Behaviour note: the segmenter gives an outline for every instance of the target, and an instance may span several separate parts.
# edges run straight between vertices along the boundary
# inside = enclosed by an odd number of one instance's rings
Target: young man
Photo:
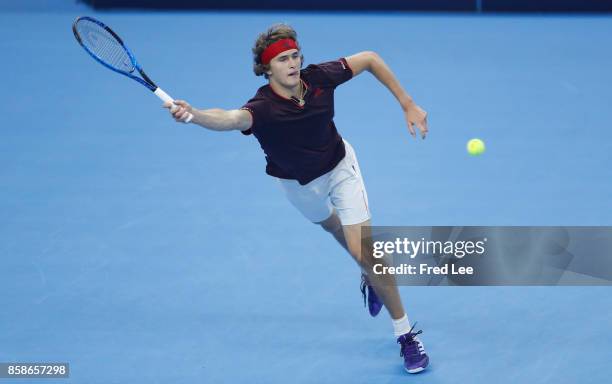
[[[371,244],[365,244],[366,250],[361,249],[362,227],[367,236],[371,218],[365,187],[354,150],[337,132],[333,119],[334,111],[333,96],[335,87],[365,71],[371,72],[395,96],[403,110],[410,134],[415,137],[415,124],[424,139],[427,133],[426,114],[403,89],[383,60],[375,52],[363,52],[334,61],[309,66],[301,71],[303,60],[295,31],[288,25],[280,24],[271,27],[259,36],[253,49],[255,74],[265,76],[268,81],[242,108],[234,110],[209,109],[201,110],[194,108],[184,101],[176,100],[175,105],[165,104],[177,122],[185,122],[190,114],[194,115],[191,122],[212,130],[223,131],[239,130],[246,135],[254,134],[265,153],[267,162],[266,173],[277,178],[288,199],[305,217],[331,234],[350,254],[362,269],[362,291],[365,301],[367,289],[370,315],[376,316],[384,304],[392,318],[395,334],[400,345],[405,369],[411,373],[421,372],[428,364],[428,358],[421,343],[408,320],[393,276],[368,274],[373,264]]]

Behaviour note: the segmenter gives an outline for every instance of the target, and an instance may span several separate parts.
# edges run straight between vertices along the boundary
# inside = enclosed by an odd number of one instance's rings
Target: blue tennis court
[[[359,269],[330,236],[306,221],[286,200],[276,181],[264,173],[265,159],[257,141],[238,132],[220,133],[174,122],[154,94],[93,62],[75,42],[70,26],[78,15],[87,14],[102,19],[124,37],[147,73],[169,93],[200,108],[239,108],[265,83],[252,73],[251,47],[257,34],[275,22],[287,22],[297,29],[306,64],[331,60],[365,50],[375,50],[389,65],[410,94],[429,112],[430,133],[426,141],[411,139],[396,101],[370,74],[363,74],[336,89],[335,122],[341,134],[355,146],[368,190],[374,225],[612,225],[611,110],[610,105],[612,16],[435,14],[429,13],[347,13],[94,11],[82,4],[42,5],[32,1],[18,5],[0,5],[0,72],[3,94],[0,106],[0,362],[70,362],[70,378],[56,381],[79,383],[449,383],[601,383],[608,380],[612,349],[612,304],[609,287],[399,287],[411,321],[417,321],[432,364],[422,375],[404,373],[387,312],[374,319],[366,314],[359,289]],[[484,139],[488,150],[480,157],[467,156],[464,145],[472,136]]]

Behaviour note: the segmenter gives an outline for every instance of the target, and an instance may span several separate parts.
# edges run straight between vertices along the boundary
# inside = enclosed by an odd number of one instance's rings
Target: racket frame
[[[176,107],[174,104],[174,99],[171,97],[154,83],[146,74],[138,63],[135,57],[127,46],[119,36],[109,26],[98,20],[88,16],[79,16],[73,23],[72,27],[73,33],[77,41],[85,50],[88,54],[98,62],[107,68],[117,73],[121,74],[134,80],[145,86],[162,100],[172,104],[172,110]],[[132,72],[123,71],[110,65],[101,59],[84,44],[78,31],[77,30],[77,25],[81,19],[95,23],[113,36],[121,46],[127,54],[131,62],[134,67],[142,77],[142,78],[131,74]],[[184,123],[188,123],[192,120],[193,116],[190,112]]]
[[[119,36],[109,27],[100,21],[88,16],[81,16],[76,19],[73,24],[72,29],[75,37],[79,43],[86,51],[86,52],[98,62],[112,71],[119,73],[135,80],[154,92],[158,87],[146,74],[138,63],[135,57],[127,46]],[[78,31],[77,30],[77,23],[82,20],[86,20],[95,23],[104,29],[114,37],[120,44],[127,54],[134,67],[142,77],[142,78],[133,75],[129,72],[120,70],[103,61],[84,44]]]

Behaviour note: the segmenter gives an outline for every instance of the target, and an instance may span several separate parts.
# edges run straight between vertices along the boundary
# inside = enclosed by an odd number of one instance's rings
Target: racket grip
[[[174,99],[168,95],[165,91],[158,87],[154,92],[155,95],[159,97],[162,101],[171,103],[172,104],[174,103]],[[193,119],[193,115],[190,113],[188,113],[188,116],[184,123],[188,123]]]

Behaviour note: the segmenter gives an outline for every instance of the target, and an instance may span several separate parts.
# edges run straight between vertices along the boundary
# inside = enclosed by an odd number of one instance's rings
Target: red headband
[[[293,39],[288,38],[282,39],[275,42],[271,44],[262,52],[261,57],[262,64],[266,65],[270,63],[271,60],[279,54],[285,51],[293,49],[298,49],[296,42]]]

